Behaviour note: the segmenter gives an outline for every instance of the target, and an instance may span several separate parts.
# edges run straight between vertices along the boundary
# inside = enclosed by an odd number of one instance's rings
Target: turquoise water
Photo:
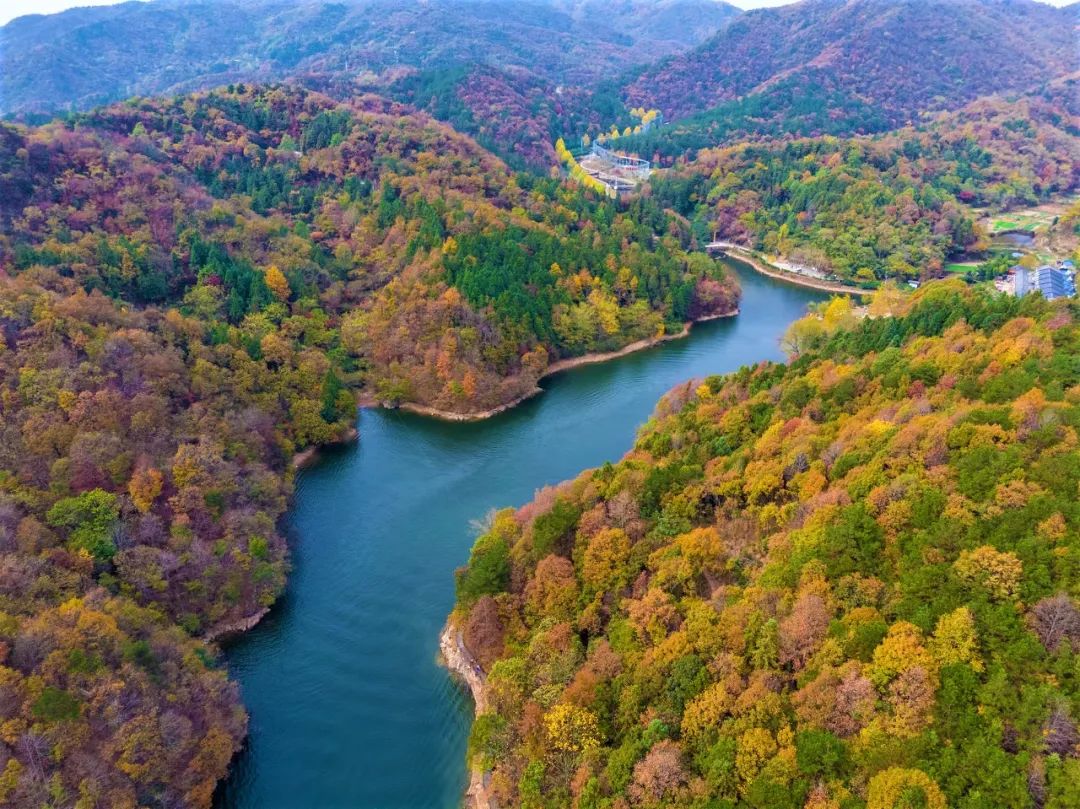
[[[294,566],[286,593],[260,625],[227,648],[227,660],[251,715],[249,742],[217,796],[220,809],[332,808],[381,809],[457,808],[466,779],[464,753],[472,712],[471,701],[436,663],[438,636],[453,602],[453,570],[466,561],[473,538],[468,524],[491,508],[526,503],[538,487],[560,481],[624,454],[661,395],[679,382],[767,359],[782,359],[778,338],[820,293],[767,279],[744,267],[742,312],[738,317],[698,325],[690,337],[608,363],[578,368],[545,381],[546,393],[505,414],[478,424],[448,424],[396,412],[366,410],[359,415],[360,442],[325,452],[298,477],[294,506],[285,525],[292,542]]]

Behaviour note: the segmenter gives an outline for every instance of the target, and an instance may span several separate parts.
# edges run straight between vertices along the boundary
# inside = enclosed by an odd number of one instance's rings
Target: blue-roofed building
[[[1044,298],[1048,300],[1063,297],[1076,297],[1076,291],[1075,280],[1072,272],[1065,268],[1046,265],[1035,269],[1018,266],[1011,269],[1014,276],[1013,290],[1015,295],[1020,296],[1035,292],[1041,292]]]

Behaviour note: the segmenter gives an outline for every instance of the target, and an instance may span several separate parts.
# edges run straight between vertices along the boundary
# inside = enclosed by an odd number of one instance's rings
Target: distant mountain
[[[770,104],[771,96],[815,101],[829,115],[878,121],[881,126],[901,125],[921,111],[955,108],[979,96],[1032,87],[1077,69],[1076,8],[1057,9],[1032,0],[806,0],[792,5],[749,12],[736,19],[708,41],[686,53],[673,56],[641,74],[624,89],[627,104],[658,107],[669,119],[686,116],[738,100],[757,99],[754,111],[784,116],[791,103]]]
[[[512,3],[486,0],[350,0],[346,2],[287,2],[283,0],[157,0],[67,11],[61,14],[18,18],[0,29],[0,53],[4,53],[0,84],[0,114],[80,109],[132,95],[151,95],[247,81],[314,73],[371,80],[410,72],[476,64],[521,71],[557,83],[588,84],[631,65],[644,64],[698,44],[740,12],[731,5],[713,0],[530,0]]]

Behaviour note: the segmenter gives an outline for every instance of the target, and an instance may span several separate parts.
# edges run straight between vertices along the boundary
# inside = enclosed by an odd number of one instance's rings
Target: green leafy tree
[[[60,500],[47,512],[47,519],[50,525],[68,529],[69,546],[87,551],[98,561],[108,561],[116,554],[114,532],[119,516],[119,506],[115,495],[100,489],[95,489],[76,496]]]

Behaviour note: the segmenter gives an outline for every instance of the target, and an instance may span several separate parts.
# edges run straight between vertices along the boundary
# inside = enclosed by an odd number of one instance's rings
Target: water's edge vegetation
[[[972,808],[1080,803],[1061,784],[1076,775],[1075,511],[1057,506],[1061,485],[1075,478],[1076,311],[945,284],[906,299],[907,288],[955,274],[986,285],[1018,261],[1032,266],[1080,254],[1080,100],[1073,71],[1075,9],[1050,9],[1032,0],[804,0],[794,8],[744,14],[716,2],[144,3],[34,16],[0,26],[0,804],[55,809],[314,805],[425,806],[459,797],[463,759],[487,773],[485,801],[527,809],[895,809],[896,801]],[[447,573],[467,558],[465,525],[490,528],[458,579],[460,641],[450,648],[487,684],[469,750],[467,704],[431,661],[455,580]],[[591,165],[632,171],[643,183],[610,200],[578,169],[568,178],[550,146],[612,136],[619,148],[648,151]],[[856,318],[846,297],[799,321],[813,288],[880,290]],[[756,275],[709,255],[707,245],[744,244]],[[1016,578],[1015,592],[982,603],[976,586]],[[919,669],[882,674],[882,657],[914,655]],[[489,524],[479,518],[495,503],[534,502]],[[839,279],[838,286],[776,272],[760,261]],[[932,443],[921,467],[905,467],[901,450]],[[836,550],[861,543],[882,553],[875,563]],[[959,757],[1000,778],[992,784],[961,770]],[[1013,226],[1031,229],[1018,245],[992,236]],[[813,639],[806,654],[791,652],[791,635]]]
[[[361,441],[322,452],[297,478],[297,492],[285,525],[293,550],[293,568],[285,594],[259,627],[228,644],[227,660],[253,718],[249,741],[219,792],[218,806],[236,809],[302,801],[370,805],[456,805],[465,787],[464,747],[472,710],[433,661],[453,596],[452,570],[468,557],[469,523],[500,502],[525,502],[540,487],[622,454],[664,391],[679,382],[767,358],[780,360],[779,340],[786,326],[822,295],[761,276],[735,261],[744,295],[740,315],[697,325],[689,336],[611,361],[582,367],[545,379],[544,394],[490,420],[452,424],[395,410],[362,409],[359,418]],[[419,756],[432,763],[422,777],[403,764]],[[408,610],[386,608],[402,592],[409,592]]]
[[[894,807],[902,794],[928,807],[967,806],[964,796],[981,795],[991,805],[1073,806],[1080,797],[1080,679],[1073,650],[1080,640],[1076,587],[1079,556],[1080,308],[1074,302],[1008,298],[950,283],[931,284],[911,297],[876,301],[877,316],[858,320],[840,299],[814,318],[825,323],[789,365],[765,363],[674,390],[660,404],[625,458],[540,492],[531,504],[499,513],[456,578],[458,603],[450,623],[484,687],[469,745],[470,766],[482,773],[486,805],[524,807]]]

